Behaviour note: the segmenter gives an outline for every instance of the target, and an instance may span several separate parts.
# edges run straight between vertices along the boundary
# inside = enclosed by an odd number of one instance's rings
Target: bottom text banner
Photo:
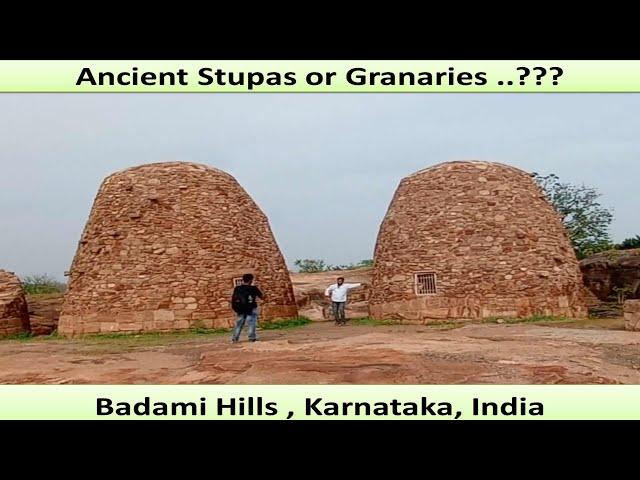
[[[235,420],[373,420],[481,420],[485,419],[550,420],[640,420],[640,385],[574,385],[570,386],[518,385],[351,385],[182,385],[178,386],[142,385],[90,385],[38,386],[0,385],[0,420],[187,419]]]

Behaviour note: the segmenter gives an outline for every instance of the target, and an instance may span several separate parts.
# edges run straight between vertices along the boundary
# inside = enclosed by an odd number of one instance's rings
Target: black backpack
[[[236,313],[241,314],[250,314],[255,307],[255,299],[250,287],[242,285],[235,288],[233,293],[231,302],[232,308]]]

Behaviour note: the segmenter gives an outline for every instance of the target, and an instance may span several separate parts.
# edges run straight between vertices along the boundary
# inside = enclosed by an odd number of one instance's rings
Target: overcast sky
[[[640,94],[129,94],[0,94],[0,267],[24,275],[46,273],[61,279],[68,269],[101,179],[117,170],[144,163],[183,160],[209,164],[233,174],[265,212],[290,268],[296,258],[321,258],[330,263],[348,263],[371,258],[378,228],[401,177],[442,161],[473,159],[503,162],[530,171],[558,174],[563,181],[596,187],[603,194],[602,203],[614,209],[615,218],[611,232],[615,242],[640,233],[639,183],[640,175]]]

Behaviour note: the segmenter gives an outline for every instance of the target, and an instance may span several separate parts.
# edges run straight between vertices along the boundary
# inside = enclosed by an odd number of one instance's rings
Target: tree
[[[624,239],[618,246],[617,244],[617,248],[623,250],[640,248],[640,235],[636,235],[635,237]]]
[[[328,267],[324,261],[325,260],[313,259],[299,259],[294,262],[296,267],[298,267],[299,271],[303,273],[312,273],[326,271]]]
[[[373,259],[362,260],[356,264],[353,263],[340,265],[331,265],[320,259],[297,259],[294,263],[299,270],[299,272],[306,273],[313,273],[325,271],[332,271],[351,270],[363,267],[368,267],[373,266]]]
[[[365,267],[369,267],[373,266],[373,259],[368,259],[366,260],[362,260],[356,264],[353,263],[341,265],[328,265],[326,270],[352,270]]]
[[[600,204],[598,200],[601,196],[595,188],[573,185],[561,182],[558,176],[554,174],[543,176],[533,172],[532,177],[541,187],[561,217],[564,224],[567,229],[576,254],[580,259],[597,252],[613,248],[608,230],[613,218],[612,212]]]
[[[35,275],[27,276],[21,279],[22,284],[24,289],[27,294],[42,294],[63,293],[66,289],[66,284],[58,281],[47,274],[41,274],[39,275]]]

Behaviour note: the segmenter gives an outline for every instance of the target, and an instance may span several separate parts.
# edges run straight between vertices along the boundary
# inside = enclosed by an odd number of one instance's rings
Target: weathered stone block
[[[173,328],[178,329],[186,329],[190,327],[190,322],[187,320],[179,320],[174,323]]]
[[[82,326],[82,333],[87,334],[93,334],[100,333],[101,329],[100,327],[101,323],[87,323]]]
[[[141,331],[143,328],[143,323],[119,323],[118,327],[119,331],[127,332],[132,331]]]
[[[182,310],[178,310],[174,311],[174,319],[177,320],[191,319],[192,318],[194,313],[193,310],[188,310],[184,309]]]
[[[115,332],[119,331],[118,323],[116,322],[100,322],[99,324],[99,328],[101,333],[110,332]]]
[[[157,310],[153,312],[153,319],[156,321],[173,321],[175,317],[174,311],[170,310]]]

